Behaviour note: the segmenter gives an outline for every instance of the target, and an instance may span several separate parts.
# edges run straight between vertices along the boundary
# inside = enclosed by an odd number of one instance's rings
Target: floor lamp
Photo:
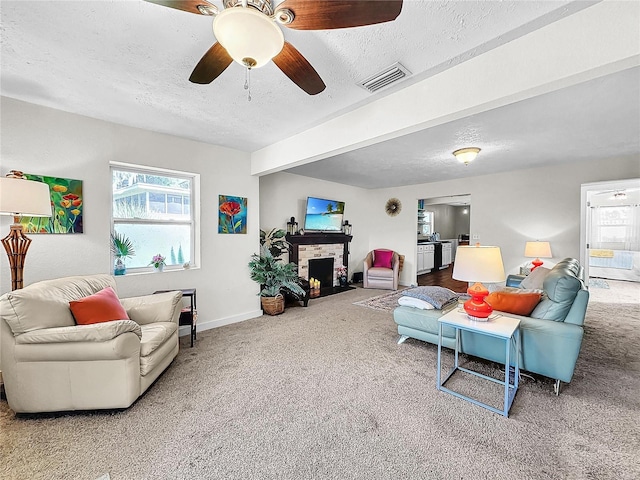
[[[24,233],[20,220],[20,216],[50,217],[52,213],[49,187],[46,183],[26,180],[20,172],[12,171],[5,177],[0,177],[0,215],[14,215],[14,222],[11,226],[9,234],[1,241],[8,255],[11,272],[12,291],[23,287],[23,270],[27,251],[32,241]]]

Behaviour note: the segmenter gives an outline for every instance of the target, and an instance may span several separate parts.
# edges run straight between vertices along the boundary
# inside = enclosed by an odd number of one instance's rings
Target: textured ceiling
[[[596,3],[592,1],[427,1],[405,0],[401,15],[393,22],[367,27],[322,31],[299,31],[283,28],[284,36],[311,62],[328,87],[317,96],[307,96],[271,63],[251,73],[252,102],[248,102],[244,87],[245,69],[234,63],[210,85],[196,85],[187,81],[195,65],[214,41],[210,17],[199,16],[137,0],[117,1],[1,1],[0,6],[1,35],[0,92],[3,96],[134,127],[166,133],[249,152],[253,152],[431,76]],[[616,155],[640,154],[639,72],[637,68],[565,89],[289,170],[294,173],[370,188],[424,183],[577,159],[606,158]],[[397,61],[403,64],[413,75],[391,87],[371,95],[356,84]],[[451,155],[451,148],[476,144],[484,148],[476,162],[466,167],[457,163]]]
[[[640,68],[634,68],[476,115],[291,169],[288,172],[366,188],[376,188],[425,183],[560,163],[568,161],[604,159],[616,156],[640,155]],[[467,166],[458,162],[452,154],[452,149],[466,146],[481,146],[482,150],[476,160]]]

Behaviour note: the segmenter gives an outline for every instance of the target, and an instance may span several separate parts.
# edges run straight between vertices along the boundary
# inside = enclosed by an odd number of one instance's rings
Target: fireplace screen
[[[319,280],[321,284],[321,288],[330,288],[334,286],[334,258],[322,258],[318,259],[309,259],[309,278],[313,278]]]

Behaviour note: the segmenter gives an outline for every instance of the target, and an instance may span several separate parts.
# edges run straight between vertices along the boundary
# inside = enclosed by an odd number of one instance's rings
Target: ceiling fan
[[[281,71],[309,95],[315,95],[325,90],[325,84],[306,58],[292,45],[285,41],[280,25],[297,30],[317,30],[356,27],[392,21],[401,13],[403,0],[285,0],[274,8],[272,0],[224,0],[223,11],[208,0],[145,0],[148,2],[196,14],[214,17],[213,30],[217,40],[197,64],[189,79],[193,83],[208,84],[217,78],[234,60],[248,69],[259,68],[272,60]]]

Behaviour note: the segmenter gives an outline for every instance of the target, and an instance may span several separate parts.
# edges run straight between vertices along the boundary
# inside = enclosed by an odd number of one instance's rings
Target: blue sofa
[[[571,382],[583,337],[583,325],[589,297],[588,291],[582,279],[583,269],[576,259],[566,258],[557,264],[544,279],[543,287],[544,295],[529,317],[510,315],[521,319],[521,336],[520,369],[555,379],[554,392],[559,395],[560,382]],[[405,306],[398,306],[394,311],[394,320],[398,326],[398,332],[401,336],[398,343],[402,343],[408,338],[413,338],[438,345],[438,318],[447,312],[440,310],[422,310]],[[499,363],[505,363],[504,342],[499,339],[463,331],[461,335],[461,349],[464,353]],[[445,327],[443,331],[443,346],[453,349],[455,345],[455,333],[453,329]],[[513,275],[506,280],[508,285],[517,286],[524,277]]]

